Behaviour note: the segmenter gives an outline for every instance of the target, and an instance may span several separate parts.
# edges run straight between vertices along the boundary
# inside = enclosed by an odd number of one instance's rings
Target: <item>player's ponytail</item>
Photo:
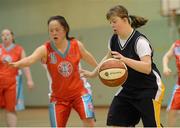
[[[139,16],[129,15],[129,21],[132,27],[134,28],[138,28],[146,24],[148,20],[144,18]]]
[[[13,31],[10,30],[10,32],[12,36],[13,40],[12,38],[12,43],[15,43],[15,40]]]

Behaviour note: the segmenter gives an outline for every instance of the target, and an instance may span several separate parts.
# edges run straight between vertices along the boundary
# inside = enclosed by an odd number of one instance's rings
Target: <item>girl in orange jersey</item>
[[[1,34],[2,42],[0,45],[0,108],[5,108],[6,111],[7,125],[11,127],[15,127],[16,125],[17,120],[16,111],[17,98],[18,94],[16,94],[17,83],[19,83],[16,78],[18,74],[18,68],[13,68],[6,64],[7,60],[9,62],[17,61],[25,57],[25,53],[22,47],[19,45],[14,44],[14,35],[10,30],[6,29],[4,29]],[[31,88],[32,88],[34,84],[33,83],[30,72],[29,68],[24,68],[25,74],[27,79],[28,87]]]
[[[175,57],[177,70],[177,80],[175,84],[169,101],[167,109],[168,113],[168,127],[174,127],[175,125],[178,113],[178,112],[180,109],[180,97],[179,99],[180,95],[180,39],[178,40],[176,40],[171,46],[168,51],[164,54],[162,62],[163,62],[163,73],[166,77],[170,76],[172,72],[168,65],[170,61],[173,57]],[[180,26],[178,30],[178,31],[180,35]]]
[[[92,96],[89,94],[87,89],[83,86],[83,81],[80,77],[79,68],[79,63],[81,59],[85,60],[89,64],[95,67],[97,63],[93,56],[87,51],[81,42],[73,38],[69,38],[68,34],[70,29],[68,24],[63,16],[52,16],[48,21],[48,29],[50,37],[50,40],[46,42],[35,50],[31,55],[17,62],[9,63],[12,67],[24,67],[29,66],[34,63],[38,60],[41,60],[46,63],[48,71],[50,75],[52,81],[51,86],[50,103],[49,107],[50,113],[51,127],[65,127],[70,114],[72,108],[74,108],[78,113],[83,123],[83,126],[94,126],[94,113],[92,101]]]

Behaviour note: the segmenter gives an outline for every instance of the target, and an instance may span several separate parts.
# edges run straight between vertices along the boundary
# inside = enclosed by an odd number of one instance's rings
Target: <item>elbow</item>
[[[148,72],[147,70],[145,74],[149,75],[151,72],[151,70],[148,70]]]
[[[144,73],[148,75],[151,73],[152,69],[151,64],[149,67],[148,65]]]

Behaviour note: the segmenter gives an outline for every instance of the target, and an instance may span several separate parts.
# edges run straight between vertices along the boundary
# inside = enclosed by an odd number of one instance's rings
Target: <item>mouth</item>
[[[55,40],[56,40],[59,38],[57,37],[52,38]]]
[[[117,33],[117,30],[114,29],[114,31],[113,29],[114,33]]]

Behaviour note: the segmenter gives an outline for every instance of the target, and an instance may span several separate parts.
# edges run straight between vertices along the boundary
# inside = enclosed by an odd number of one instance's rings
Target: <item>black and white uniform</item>
[[[107,125],[112,126],[135,126],[139,121],[141,117],[144,126],[147,127],[155,127],[160,126],[160,112],[161,102],[164,92],[164,86],[161,81],[160,74],[156,66],[153,62],[153,58],[152,60],[152,70],[150,74],[145,74],[137,71],[127,66],[128,70],[128,77],[126,81],[122,86],[123,86],[123,88],[118,90],[113,100],[109,110],[107,122]],[[133,30],[131,34],[127,40],[121,40],[119,36],[115,33],[111,38],[109,43],[109,47],[111,51],[116,51],[123,55],[124,56],[135,60],[139,60],[140,62],[140,58],[147,55],[151,56],[152,59],[153,55],[153,51],[149,42],[145,36],[139,32],[135,30]]]

